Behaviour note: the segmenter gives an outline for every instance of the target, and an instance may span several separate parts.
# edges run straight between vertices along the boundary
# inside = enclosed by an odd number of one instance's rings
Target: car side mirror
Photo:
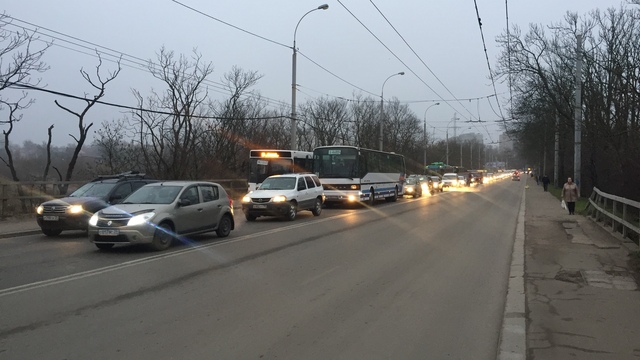
[[[179,206],[183,207],[186,206],[191,205],[191,201],[188,199],[180,199],[178,203],[179,205]]]

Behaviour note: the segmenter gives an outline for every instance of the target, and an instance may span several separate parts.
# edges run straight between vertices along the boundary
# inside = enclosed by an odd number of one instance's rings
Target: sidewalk
[[[30,216],[23,216],[16,218],[9,218],[0,220],[0,238],[6,238],[15,236],[35,234],[41,233],[40,227],[38,225],[34,214]]]
[[[609,359],[613,360],[640,359],[640,292],[627,264],[629,249],[623,245],[620,238],[584,216],[572,215],[560,207],[560,201],[530,180],[526,192],[525,219],[525,285],[527,313],[527,359],[582,359]]]

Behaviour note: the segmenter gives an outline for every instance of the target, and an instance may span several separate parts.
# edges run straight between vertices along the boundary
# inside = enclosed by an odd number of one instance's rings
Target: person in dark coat
[[[550,182],[549,177],[545,174],[542,178],[543,187],[545,192],[548,191],[548,186]]]

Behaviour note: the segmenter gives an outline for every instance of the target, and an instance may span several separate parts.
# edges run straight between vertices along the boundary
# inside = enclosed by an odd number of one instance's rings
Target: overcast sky
[[[291,102],[291,76],[293,35],[297,22],[309,11],[327,2],[329,9],[311,12],[300,21],[295,41],[300,52],[297,63],[298,104],[323,96],[351,99],[354,93],[380,98],[383,83],[391,75],[403,71],[406,75],[389,78],[384,87],[384,98],[407,103],[422,121],[427,107],[437,102],[427,113],[428,131],[438,138],[444,138],[446,129],[455,113],[459,119],[457,133],[474,132],[483,134],[485,143],[498,142],[500,113],[489,74],[482,38],[483,33],[491,66],[493,70],[500,51],[494,39],[507,29],[507,8],[509,25],[518,25],[525,33],[531,23],[546,25],[562,22],[567,11],[576,12],[582,16],[595,9],[618,8],[627,1],[611,0],[477,0],[477,9],[482,20],[482,35],[479,29],[474,1],[378,0],[250,0],[223,1],[181,0],[96,1],[92,0],[25,0],[3,2],[4,13],[15,19],[7,29],[39,29],[42,39],[55,41],[43,59],[51,68],[40,77],[48,89],[78,95],[95,94],[78,72],[83,67],[91,73],[97,64],[95,51],[124,54],[123,71],[108,87],[103,101],[133,106],[137,105],[130,89],[135,89],[145,94],[163,87],[142,67],[134,65],[131,61],[154,60],[161,46],[180,54],[190,55],[195,47],[215,69],[210,79],[217,83],[234,66],[264,75],[254,90],[272,101],[273,107]],[[55,106],[54,100],[79,111],[83,108],[83,102],[32,91],[29,95],[38,102],[24,113],[24,118],[15,128],[11,138],[14,143],[30,140],[38,143],[46,141],[48,126],[55,124],[53,144],[64,145],[73,141],[68,134],[77,134],[77,120]],[[125,116],[122,112],[105,106],[96,106],[88,115],[96,131],[103,121],[111,121]],[[496,83],[497,99],[504,115],[508,89],[505,84]],[[227,97],[218,89],[210,88],[210,96],[216,98]],[[105,62],[104,70],[115,70],[115,63]],[[479,119],[486,122],[464,123]],[[114,59],[105,54],[105,60]]]

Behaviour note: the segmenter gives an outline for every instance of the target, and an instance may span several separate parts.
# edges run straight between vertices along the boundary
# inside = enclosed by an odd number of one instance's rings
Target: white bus
[[[249,191],[254,191],[258,185],[271,175],[301,172],[312,172],[313,153],[306,151],[280,150],[274,150],[266,149],[264,150],[250,150],[248,183]]]
[[[313,156],[313,169],[320,179],[325,191],[326,203],[342,203],[365,202],[372,205],[378,200],[396,201],[398,197],[404,195],[403,186],[406,172],[404,156],[398,154],[349,146],[322,146],[314,149]]]

